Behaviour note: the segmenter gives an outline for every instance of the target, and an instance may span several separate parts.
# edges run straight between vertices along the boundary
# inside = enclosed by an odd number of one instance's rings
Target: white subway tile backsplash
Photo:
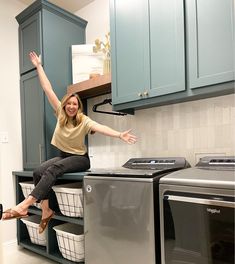
[[[89,153],[92,157],[91,162],[93,168],[108,167],[117,167],[123,165],[129,158],[136,157],[145,157],[184,156],[193,166],[197,161],[198,155],[212,153],[219,154],[234,155],[235,149],[235,96],[232,94],[218,97],[158,107],[136,111],[134,115],[118,116],[101,114],[92,112],[92,108],[94,104],[104,100],[108,96],[101,96],[94,98],[88,100],[88,115],[97,122],[107,125],[119,131],[123,131],[132,128],[132,132],[138,136],[138,142],[134,145],[129,145],[118,139],[106,137],[102,135],[96,134],[89,137]],[[111,111],[111,105],[104,105],[102,110]]]

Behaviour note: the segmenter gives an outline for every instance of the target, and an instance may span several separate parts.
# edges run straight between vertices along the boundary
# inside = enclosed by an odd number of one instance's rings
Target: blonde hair
[[[73,120],[73,124],[74,126],[78,126],[81,122],[83,117],[83,105],[81,100],[78,94],[67,94],[62,98],[61,103],[61,111],[59,117],[59,123],[60,127],[66,126],[68,123],[69,119],[67,114],[65,110],[65,106],[66,106],[68,100],[72,97],[76,97],[78,102],[78,110],[76,115]]]

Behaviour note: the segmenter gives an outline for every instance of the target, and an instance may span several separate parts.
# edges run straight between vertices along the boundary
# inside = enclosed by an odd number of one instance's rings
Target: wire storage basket
[[[33,215],[26,218],[21,218],[20,220],[26,225],[29,235],[31,242],[38,245],[45,246],[46,246],[46,242],[47,242],[46,238],[46,234],[45,230],[42,234],[39,234],[39,225],[41,218],[41,217],[37,215]]]
[[[21,187],[24,197],[27,198],[31,193],[34,188],[34,183],[32,181],[29,181],[25,182],[20,182],[19,184]],[[34,203],[33,205],[39,209],[41,209],[40,203]]]
[[[56,235],[59,249],[63,257],[67,259],[75,262],[79,262],[84,261],[84,254],[85,256],[84,249],[84,235],[83,226],[70,223],[66,223],[61,225],[55,226],[52,228],[56,231]]]
[[[66,216],[75,217],[83,217],[83,199],[82,182],[77,182],[75,183],[71,183],[60,185],[56,185],[52,187],[56,195],[56,196],[61,213]]]

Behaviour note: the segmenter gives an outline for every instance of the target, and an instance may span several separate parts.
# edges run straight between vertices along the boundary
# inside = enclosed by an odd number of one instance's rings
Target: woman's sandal
[[[54,216],[55,212],[53,211],[51,215],[48,217],[44,219],[41,219],[41,221],[39,225],[39,234],[43,233],[47,226],[51,218]]]
[[[3,214],[7,214],[9,216],[3,217],[2,216],[2,220],[6,220],[17,219],[24,218],[28,217],[28,214],[21,214],[18,212],[12,209],[8,209],[4,211]]]

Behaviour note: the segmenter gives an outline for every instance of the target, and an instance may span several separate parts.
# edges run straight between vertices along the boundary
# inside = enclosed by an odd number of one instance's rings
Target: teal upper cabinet
[[[233,58],[234,50],[234,21],[233,10],[234,12],[233,4],[234,0],[186,0],[186,26],[187,46],[188,68],[188,82],[189,88],[196,88],[213,84],[226,82],[234,80],[234,56]]]
[[[33,50],[41,55],[43,67],[52,85],[55,92],[60,99],[66,94],[67,88],[72,82],[72,64],[71,45],[81,44],[85,44],[85,30],[88,22],[44,0],[37,0],[18,15],[16,18],[19,24],[19,41],[20,59],[21,97],[23,148],[23,163],[24,169],[34,169],[43,161],[53,157],[57,154],[57,150],[50,144],[56,122],[55,114],[40,86],[38,82],[37,73],[29,59],[29,52]]]
[[[181,91],[185,89],[185,68],[184,45],[184,23],[183,0],[151,0],[147,1],[143,0],[111,0],[111,35],[112,57],[112,98],[113,104],[117,104],[134,101],[176,92]]]
[[[88,22],[56,6],[45,0],[37,0],[31,5],[18,15],[15,17],[19,24],[19,34],[20,68],[20,73],[21,75],[33,69],[33,65],[29,60],[29,51],[35,51],[42,56],[42,61],[44,65],[45,63],[44,59],[49,57],[54,59],[55,63],[60,61],[59,56],[61,56],[61,62],[64,62],[64,58],[68,63],[68,58],[63,55],[71,53],[71,45],[80,44],[85,43],[85,29]],[[68,69],[64,71],[71,73],[69,68],[73,67],[69,65]],[[64,66],[58,66],[56,63],[54,66],[62,68]]]
[[[34,51],[38,54],[42,54],[42,45],[41,24],[41,11],[39,11],[39,12],[32,16],[24,22],[19,26],[19,33],[20,53],[19,51],[20,59],[20,72],[21,74],[30,70],[33,69],[33,66],[29,59],[29,55],[28,55],[30,51]]]
[[[128,111],[132,109],[140,109],[155,106],[227,94],[234,92],[234,63],[235,59],[234,26],[234,0],[116,0],[111,0],[110,10],[111,24],[112,90],[113,109],[117,111]]]
[[[140,99],[141,94],[149,88],[150,84],[150,79],[149,72],[150,68],[149,61],[149,39],[148,14],[148,6],[145,1],[137,0],[128,0],[130,1],[123,0],[117,1],[114,0],[110,1],[111,9],[111,19],[110,23],[111,31],[111,43],[112,51],[111,49],[112,75],[112,102],[116,104]]]
[[[150,89],[149,96],[152,97],[176,92],[185,90],[185,69],[184,24],[183,0],[149,0],[149,29],[150,57]]]

